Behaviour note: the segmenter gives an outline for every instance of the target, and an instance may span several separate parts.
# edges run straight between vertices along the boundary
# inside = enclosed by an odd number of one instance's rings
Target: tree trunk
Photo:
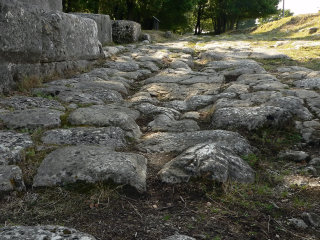
[[[201,20],[203,13],[203,9],[204,7],[200,4],[199,3],[197,14],[197,20],[195,28],[195,35],[200,35],[201,33]]]

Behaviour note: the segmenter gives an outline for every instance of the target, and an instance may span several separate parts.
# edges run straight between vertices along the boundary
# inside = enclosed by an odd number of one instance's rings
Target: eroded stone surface
[[[8,113],[0,113],[0,118],[4,123],[7,128],[18,129],[24,128],[28,129],[47,128],[59,127],[61,123],[60,116],[64,114],[63,112],[56,110],[49,109],[43,108],[36,109],[31,109],[16,111]]]
[[[320,87],[320,78],[310,78],[308,79],[301,80],[294,82],[294,84],[295,86],[300,88],[311,89],[318,89],[319,91]]]
[[[188,119],[184,120],[175,120],[174,116],[167,114],[161,114],[157,116],[156,116],[153,121],[148,124],[148,128],[152,131],[155,132],[159,131],[172,132],[182,132],[195,131],[200,130],[200,128],[197,123],[196,121]]]
[[[147,160],[141,155],[130,153],[115,152],[105,147],[81,145],[77,146],[61,148],[47,155],[41,164],[35,177],[33,187],[64,185],[81,181],[92,183],[100,181],[112,180],[116,183],[121,184],[128,184],[141,192],[146,191],[146,168]]]
[[[25,190],[25,187],[22,175],[22,173],[21,169],[17,166],[12,165],[8,166],[4,165],[0,165],[0,195],[2,191],[3,192],[7,192],[15,190],[20,191]]]
[[[34,239],[62,239],[71,240],[75,239],[82,240],[95,240],[97,239],[88,234],[80,232],[74,229],[60,226],[46,225],[48,226],[16,226],[0,228],[0,238],[3,239],[19,240]]]
[[[239,133],[222,130],[208,130],[206,131],[187,132],[181,133],[154,133],[150,135],[144,137],[138,145],[139,150],[146,152],[182,152],[186,149],[194,145],[210,141],[213,142],[224,142],[229,144],[233,144],[235,148],[241,149],[244,144],[248,146],[249,144]]]
[[[168,238],[162,239],[165,240],[196,240],[196,239],[185,235],[175,234],[175,235],[167,237]]]
[[[279,107],[266,106],[264,107],[233,107],[221,108],[214,112],[212,119],[212,124],[214,128],[231,129],[235,129],[244,128],[248,130],[252,130],[260,128],[264,126],[282,126],[287,123],[291,120],[292,116],[289,112]]]
[[[117,148],[125,147],[127,144],[126,136],[131,134],[127,134],[125,131],[118,127],[94,128],[86,128],[81,128],[56,129],[47,131],[43,134],[42,140],[44,144],[75,145],[83,144],[88,145],[99,145]]]
[[[17,96],[13,96],[13,97],[1,99],[0,101],[0,105],[1,105],[7,108],[12,108],[15,110],[22,110],[36,108],[46,108],[59,110],[64,111],[65,109],[58,101],[50,99],[39,97],[35,97]]]
[[[3,165],[12,164],[20,162],[23,158],[23,154],[24,150],[31,146],[32,146],[33,143],[30,136],[26,133],[18,133],[11,131],[0,131],[0,165]]]
[[[225,182],[229,180],[241,182],[254,182],[254,172],[249,165],[240,158],[241,155],[246,155],[252,153],[250,150],[252,146],[244,144],[239,148],[236,147],[225,142],[217,142],[215,143],[205,143],[196,145],[188,149],[180,155],[165,165],[159,173],[162,181],[169,183],[173,183],[188,182],[193,177],[205,177],[220,182]]]
[[[137,125],[135,121],[140,115],[138,111],[117,105],[97,105],[89,107],[77,109],[70,114],[68,120],[72,125],[88,125],[100,127],[117,126],[127,131],[131,131],[133,137],[139,137],[141,134],[139,126]]]

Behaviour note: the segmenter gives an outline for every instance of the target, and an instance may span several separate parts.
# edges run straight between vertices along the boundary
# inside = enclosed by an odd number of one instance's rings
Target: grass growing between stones
[[[43,81],[44,80],[37,76],[28,76],[30,77],[25,77],[19,82],[17,87],[20,92],[28,92],[33,88],[40,87],[42,85]]]

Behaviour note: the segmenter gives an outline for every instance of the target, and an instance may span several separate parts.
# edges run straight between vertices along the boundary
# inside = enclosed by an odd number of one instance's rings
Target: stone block
[[[47,76],[46,73],[56,74],[56,68],[61,71],[68,70],[72,70],[74,66],[81,66],[88,61],[95,60],[102,56],[102,49],[101,44],[98,39],[98,30],[96,22],[94,20],[56,11],[47,12],[43,11],[31,11],[18,1],[12,0],[0,0],[0,30],[1,34],[0,43],[0,93],[6,92],[16,85],[21,80],[30,76],[43,77]]]
[[[141,26],[140,24],[133,21],[121,20],[115,20],[117,21],[112,21],[112,33],[113,41],[116,43],[121,43],[119,44],[136,42],[139,40],[141,33]]]
[[[76,15],[94,20],[97,24],[98,30],[98,38],[102,45],[104,45],[108,44],[112,42],[112,24],[109,15],[96,14],[82,13],[73,13]]]
[[[62,11],[63,9],[62,4],[62,0],[17,0],[27,8],[31,9],[32,10],[36,10],[53,11]]]

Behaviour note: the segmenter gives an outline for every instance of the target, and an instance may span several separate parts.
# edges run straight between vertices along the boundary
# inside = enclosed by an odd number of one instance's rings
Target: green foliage
[[[248,154],[250,155],[243,156],[242,159],[246,161],[251,167],[253,167],[258,163],[259,159],[255,154]]]
[[[254,19],[260,17],[266,17],[267,15],[277,13],[277,6],[280,0],[63,0],[64,12],[85,12],[107,14],[113,19],[124,19],[133,20],[141,23],[144,29],[151,29],[153,25],[153,16],[156,16],[160,21],[160,29],[169,29],[177,32],[181,32],[195,28],[197,29],[196,34],[201,33],[202,29],[207,26],[211,22],[216,34],[219,34],[233,28],[238,25],[239,21],[247,19]]]

